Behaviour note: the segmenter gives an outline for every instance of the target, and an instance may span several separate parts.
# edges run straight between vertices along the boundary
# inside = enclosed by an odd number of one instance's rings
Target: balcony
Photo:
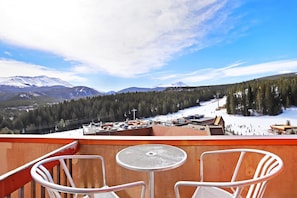
[[[139,172],[128,170],[119,166],[116,162],[115,157],[117,153],[122,149],[132,145],[143,144],[166,144],[176,146],[187,152],[188,157],[185,164],[175,169],[155,173],[155,198],[170,198],[174,197],[174,191],[173,187],[176,181],[181,180],[199,180],[199,157],[202,152],[210,150],[233,148],[251,148],[267,150],[280,156],[284,162],[284,170],[268,184],[264,197],[269,198],[278,198],[282,197],[291,198],[296,197],[297,192],[296,187],[295,178],[297,178],[297,151],[297,136],[255,136],[251,137],[239,136],[192,136],[189,133],[188,136],[162,136],[158,135],[144,136],[87,136],[79,137],[57,138],[48,136],[22,135],[1,135],[0,142],[0,154],[1,158],[0,175],[0,197],[44,197],[44,190],[38,185],[33,182],[29,172],[32,165],[39,160],[53,155],[68,154],[95,154],[102,155],[105,159],[108,185],[114,185],[139,180],[143,180],[148,184],[148,176],[146,172]],[[84,177],[78,178],[81,186],[96,185],[92,179],[93,170],[82,166],[76,166],[76,171],[83,172]],[[207,173],[210,177],[223,178],[229,172],[228,165],[232,160],[225,160],[217,160],[217,164],[224,163],[224,171],[207,169]],[[120,197],[135,197],[137,189],[132,189],[118,193]],[[193,189],[189,188],[181,190],[182,197],[189,197]],[[207,167],[213,167],[215,164],[206,164]],[[145,197],[149,197],[148,190]],[[249,164],[254,163],[251,160]]]

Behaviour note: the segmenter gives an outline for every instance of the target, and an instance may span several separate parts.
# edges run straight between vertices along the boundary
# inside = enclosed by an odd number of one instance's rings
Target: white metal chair
[[[108,186],[106,183],[106,179],[104,161],[103,157],[99,155],[64,155],[62,156],[58,156],[47,158],[38,162],[32,167],[30,172],[33,179],[42,186],[46,188],[50,198],[61,198],[63,194],[70,194],[75,197],[94,198],[101,197],[105,198],[109,198],[120,197],[114,192],[124,190],[130,188],[141,187],[141,192],[139,197],[144,198],[145,192],[146,187],[143,181],[132,182],[114,186]],[[99,160],[100,166],[102,167],[98,167],[102,173],[102,186],[100,187],[84,188],[86,187],[76,187],[74,180],[72,176],[71,169],[67,165],[67,160]],[[52,167],[57,164],[60,164],[62,170],[64,171],[67,181],[68,185],[63,185],[56,181],[57,179],[53,179],[55,178],[47,168],[48,167]],[[92,169],[97,168],[95,167],[85,167],[85,169]],[[98,177],[95,174],[94,177]]]
[[[176,198],[180,198],[180,192],[179,188],[182,186],[193,186],[197,187],[191,198],[237,198],[241,197],[252,198],[259,198],[263,197],[263,196],[267,183],[282,170],[283,166],[283,162],[280,157],[272,153],[265,151],[261,150],[249,149],[229,149],[223,150],[209,151],[202,153],[200,157],[200,173],[201,181],[177,181],[174,187]],[[209,181],[205,181],[204,168],[204,161],[207,156],[210,157],[227,154],[228,153],[238,154],[238,159],[234,168],[233,174],[230,181],[217,182]],[[244,159],[252,155],[256,155],[256,156],[245,160],[259,160],[257,166],[253,168],[250,167],[248,171],[255,170],[251,177],[246,179],[238,178],[239,170],[248,166],[245,161],[245,167],[242,166]],[[247,188],[244,196],[243,194],[243,188]],[[227,161],[229,156],[225,155]],[[226,169],[232,169],[234,167],[229,167]]]

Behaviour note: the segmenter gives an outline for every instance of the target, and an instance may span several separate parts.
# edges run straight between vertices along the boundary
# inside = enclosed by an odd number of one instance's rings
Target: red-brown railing
[[[58,138],[46,136],[0,136],[0,150],[3,155],[4,162],[18,166],[15,162],[23,162],[25,165],[1,176],[0,177],[0,197],[24,197],[38,197],[43,197],[39,194],[37,196],[35,192],[28,192],[28,189],[35,189],[37,193],[41,192],[39,186],[30,188],[29,185],[36,186],[31,182],[30,169],[34,163],[42,158],[45,158],[54,153],[48,151],[56,152],[60,150],[66,153],[61,154],[72,154],[78,152],[78,154],[100,154],[108,161],[107,172],[113,176],[108,177],[110,183],[115,184],[142,179],[147,182],[147,175],[144,173],[127,170],[117,165],[115,161],[115,154],[122,149],[128,146],[139,144],[167,144],[180,147],[188,153],[188,159],[184,165],[176,169],[170,171],[158,172],[155,178],[155,184],[163,187],[161,188],[155,188],[156,192],[156,197],[174,197],[174,192],[173,187],[176,180],[199,179],[199,161],[198,157],[202,151],[231,148],[251,148],[267,150],[279,155],[284,161],[284,171],[274,180],[269,185],[265,196],[270,198],[289,197],[296,197],[295,179],[297,176],[296,166],[297,152],[297,136],[217,136],[150,136],[144,137],[128,136],[89,136],[77,137],[71,136]],[[73,151],[64,151],[61,145],[66,145],[73,149]],[[212,172],[219,177],[223,176],[225,171],[219,172]],[[92,175],[92,171],[86,170],[86,177]],[[34,150],[40,149],[40,152],[26,153]],[[228,168],[228,159],[223,161]],[[25,163],[31,159],[37,159],[29,163]],[[15,160],[11,158],[21,158]],[[165,182],[167,186],[162,186]],[[185,194],[191,194],[186,191]],[[130,196],[121,196],[125,198]],[[41,158],[35,158],[42,156]],[[19,196],[17,194],[19,190]],[[60,147],[60,149],[55,148]]]
[[[32,181],[32,178],[30,174],[30,170],[33,165],[38,161],[42,159],[47,158],[51,156],[63,155],[70,154],[74,154],[78,152],[79,148],[79,146],[78,141],[74,141],[70,143],[45,155],[26,164],[6,173],[0,176],[0,197],[7,197],[9,198],[11,194],[12,193],[18,190],[19,192],[19,197],[24,197],[24,186],[31,181]],[[32,183],[32,196],[33,198],[35,193],[34,182],[32,182]]]

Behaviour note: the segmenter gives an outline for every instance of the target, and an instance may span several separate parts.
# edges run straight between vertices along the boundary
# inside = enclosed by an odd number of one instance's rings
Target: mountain
[[[184,83],[180,81],[170,84],[164,85],[161,84],[156,87],[167,87],[165,88],[170,87],[187,87],[189,86]]]
[[[177,87],[185,87],[189,86],[182,82],[175,82],[177,83],[173,83],[168,85],[159,85],[153,88],[134,87],[131,87],[123,89],[117,92],[118,93],[126,93],[131,92],[129,93],[138,92],[144,92],[157,91],[155,92],[163,91],[168,88],[172,87],[176,88]]]
[[[0,85],[3,85],[17,87],[23,88],[28,87],[34,87],[32,86],[41,87],[59,86],[70,87],[74,87],[69,83],[67,82],[57,78],[55,78],[44,76],[37,76],[33,77],[23,76],[15,76],[11,77],[1,77],[0,80]]]
[[[128,87],[130,88],[123,89],[115,93],[132,93],[139,92],[143,92],[158,91],[156,92],[160,91],[163,91],[167,88],[165,87],[161,87],[149,88],[133,87]]]
[[[53,103],[71,99],[76,99],[95,96],[103,94],[91,88],[83,86],[73,86],[69,83],[60,79],[56,78],[51,78],[44,76],[29,77],[23,76],[14,76],[16,77],[2,78],[0,80],[0,106],[3,107],[29,106],[48,103]]]

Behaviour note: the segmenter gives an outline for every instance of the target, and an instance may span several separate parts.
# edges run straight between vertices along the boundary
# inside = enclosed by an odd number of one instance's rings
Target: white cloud
[[[143,0],[139,1],[129,0],[42,0],[0,0],[0,40],[20,46],[40,50],[47,51],[80,63],[75,69],[84,73],[89,72],[104,71],[112,75],[131,76],[148,72],[155,68],[159,68],[183,50],[190,48],[200,49],[208,45],[204,40],[213,29],[221,27],[228,17],[229,12],[224,9],[232,9],[228,0],[179,0],[175,1],[169,0]]]
[[[3,53],[8,56],[12,56],[12,54],[8,51],[4,51]]]
[[[49,69],[46,67],[17,61],[5,59],[0,59],[0,71],[1,69],[0,77],[19,76],[38,76],[45,75],[49,77],[53,77],[62,79],[69,82],[74,81],[78,81],[82,82],[87,81],[78,75],[72,72],[62,72],[57,70],[51,69]]]
[[[238,61],[232,64],[225,67],[219,68],[210,68],[198,70],[190,73],[184,73],[172,74],[164,76],[161,76],[157,79],[169,79],[177,81],[181,81],[187,84],[196,85],[199,83],[207,84],[210,85],[212,81],[217,84],[238,82],[238,78],[242,79],[242,81],[247,80],[253,79],[258,76],[262,76],[278,74],[284,73],[297,72],[297,59],[289,59],[287,60],[281,60],[249,65],[241,61]],[[171,78],[166,78],[166,76],[169,77]]]
[[[229,68],[223,71],[224,75],[224,76],[229,77],[240,76],[259,75],[259,74],[276,73],[282,73],[282,71],[296,71],[297,69],[297,60],[278,60],[280,61],[275,61],[257,64],[250,65],[239,67]]]

